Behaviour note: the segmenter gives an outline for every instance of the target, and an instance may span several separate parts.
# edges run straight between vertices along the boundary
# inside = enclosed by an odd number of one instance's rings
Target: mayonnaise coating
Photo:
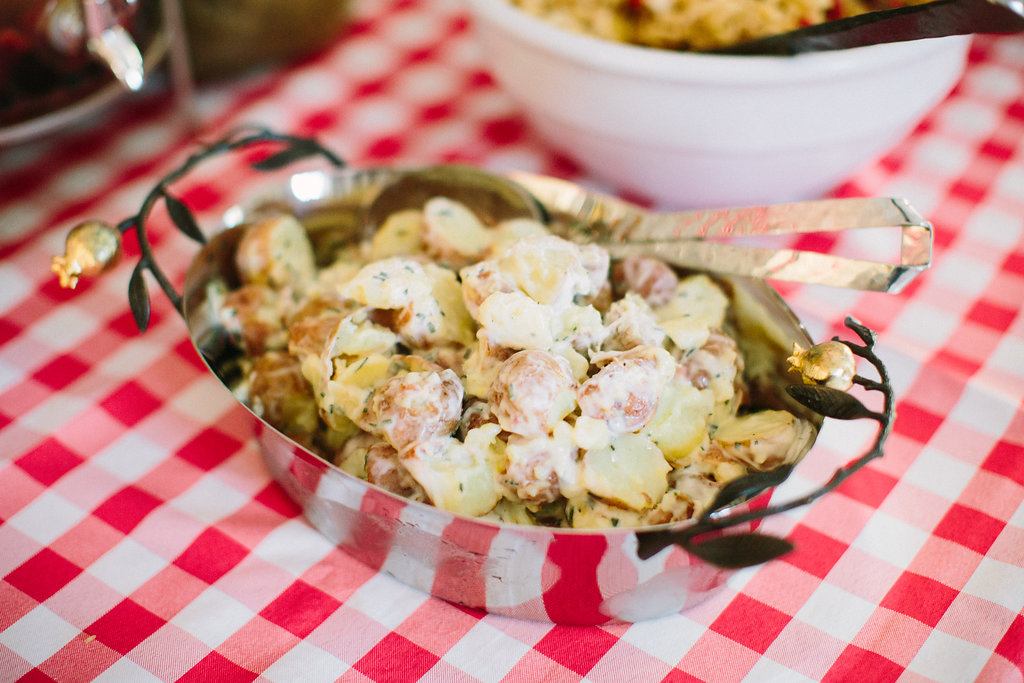
[[[217,293],[218,317],[248,355],[250,401],[268,421],[347,472],[391,493],[457,513],[517,523],[599,528],[679,522],[702,512],[726,482],[748,472],[773,468],[799,459],[813,435],[813,426],[784,411],[751,411],[747,405],[740,348],[728,332],[729,297],[711,277],[701,274],[682,276],[658,259],[636,256],[614,262],[601,246],[570,243],[536,221],[521,218],[487,226],[466,205],[437,196],[420,207],[393,213],[367,243],[339,251],[336,260],[317,269],[292,216],[266,219],[252,228],[238,257],[242,282],[236,290]],[[287,242],[283,264],[274,261]]]

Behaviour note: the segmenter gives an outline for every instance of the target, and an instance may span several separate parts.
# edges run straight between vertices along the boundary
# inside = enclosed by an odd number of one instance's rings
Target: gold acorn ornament
[[[818,344],[808,349],[804,349],[798,344],[794,344],[793,354],[787,359],[790,365],[790,371],[799,372],[805,384],[822,385],[844,391],[852,387],[856,369],[856,364],[854,355],[849,347],[840,341],[833,340]]]
[[[345,161],[311,138],[298,137],[276,133],[261,127],[242,127],[192,154],[179,166],[166,175],[149,191],[137,213],[121,221],[116,227],[101,221],[87,221],[72,229],[67,238],[65,255],[53,257],[51,270],[59,276],[61,287],[75,288],[80,277],[97,275],[117,264],[121,251],[121,234],[131,231],[135,233],[141,255],[130,276],[128,291],[129,304],[139,331],[146,331],[150,316],[150,301],[144,275],[147,271],[156,281],[177,311],[182,313],[182,296],[156,262],[148,236],[147,221],[155,205],[162,200],[174,226],[188,238],[205,245],[206,239],[190,209],[171,192],[170,185],[185,176],[196,166],[211,157],[257,145],[274,144],[279,148],[267,156],[251,163],[250,168],[260,171],[274,171],[296,161],[318,155],[324,157],[336,168],[346,167]]]
[[[115,266],[120,261],[122,242],[120,232],[113,226],[103,221],[92,220],[81,223],[71,230],[65,239],[65,252],[63,256],[53,256],[51,270],[58,275],[61,287],[75,289],[80,277],[94,277]]]

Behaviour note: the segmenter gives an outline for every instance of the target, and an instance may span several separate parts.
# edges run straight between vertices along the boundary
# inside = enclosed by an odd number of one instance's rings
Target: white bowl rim
[[[468,0],[478,17],[521,42],[581,65],[645,79],[712,84],[725,87],[739,83],[762,86],[821,79],[836,79],[848,74],[891,68],[897,61],[926,59],[929,53],[968,42],[971,36],[953,36],[791,56],[741,56],[704,54],[638,46],[586,35],[563,29],[513,6],[509,0]]]

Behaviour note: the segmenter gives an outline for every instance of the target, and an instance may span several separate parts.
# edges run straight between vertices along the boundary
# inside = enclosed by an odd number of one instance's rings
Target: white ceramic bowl
[[[963,72],[970,38],[959,36],[788,57],[748,57],[696,54],[633,46],[572,33],[549,24],[512,6],[507,0],[469,0],[481,45],[496,80],[519,102],[537,131],[552,145],[600,179],[673,208],[737,206],[806,199],[822,195],[899,142],[951,90]]]

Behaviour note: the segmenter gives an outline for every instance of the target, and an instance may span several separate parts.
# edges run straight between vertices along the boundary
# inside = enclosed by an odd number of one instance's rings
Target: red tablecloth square
[[[51,596],[76,576],[81,573],[82,569],[48,548],[45,548],[8,574],[5,580],[13,586],[39,602],[43,602]]]
[[[109,329],[116,332],[124,337],[129,338],[135,337],[139,334],[139,330],[133,314],[130,310],[125,310],[124,312],[110,320],[107,325]],[[151,310],[150,325],[152,325],[159,320],[159,314],[155,314]]]
[[[165,621],[131,599],[125,599],[83,630],[90,635],[95,635],[98,640],[119,653],[126,654],[162,627]]]
[[[1001,264],[1001,269],[1006,272],[1019,276],[1024,276],[1024,252],[1018,251],[1008,253],[1003,260]]]
[[[120,387],[99,404],[125,426],[133,426],[150,415],[161,407],[162,402],[134,381],[129,381]]]
[[[197,371],[201,373],[207,373],[208,369],[191,340],[187,339],[182,341],[174,347],[175,353]]]
[[[389,681],[395,683],[412,683],[420,680],[438,661],[438,657],[399,634],[392,632],[385,637],[354,665],[355,669],[375,681]]]
[[[1003,522],[977,510],[958,504],[954,504],[933,532],[937,536],[958,542],[983,555],[987,553],[992,544],[1002,531],[1005,526]]]
[[[123,533],[127,534],[140,524],[145,517],[162,504],[162,501],[151,494],[135,486],[127,486],[112,496],[93,511],[93,515],[109,524]]]
[[[254,499],[271,510],[283,516],[288,518],[297,516],[301,513],[301,509],[295,501],[289,497],[282,487],[275,481],[271,481],[256,495]]]
[[[847,683],[851,681],[870,681],[874,683],[895,683],[903,673],[903,667],[875,653],[865,650],[854,645],[849,645],[840,656],[821,683]]]
[[[205,531],[179,556],[174,560],[174,564],[211,585],[222,576],[240,563],[249,551],[243,546],[216,529],[210,528]]]
[[[69,448],[55,439],[49,438],[16,460],[15,464],[25,472],[44,485],[50,486],[68,472],[81,464],[84,460]]]
[[[533,646],[535,650],[570,670],[585,676],[593,667],[617,641],[615,637],[600,629],[583,629],[571,626],[554,626],[546,635]]]
[[[914,618],[930,626],[934,627],[957,595],[957,591],[933,579],[909,571],[903,573],[882,601],[881,606]]]
[[[311,586],[303,581],[296,581],[260,612],[260,616],[303,639],[321,624],[326,617],[338,609],[341,603],[329,595]]]
[[[1001,439],[990,452],[982,465],[983,469],[1005,476],[1024,487],[1024,446]]]
[[[710,626],[711,629],[759,653],[764,653],[790,620],[791,616],[744,595],[738,595]]]
[[[238,451],[242,444],[236,439],[223,433],[215,427],[211,427],[204,430],[178,451],[178,456],[184,460],[204,470],[212,470],[232,455]]]
[[[1005,657],[1012,663],[1016,664],[1020,672],[1024,675],[1024,615],[1018,615],[1001,640],[995,649],[995,652]]]
[[[55,358],[44,366],[35,371],[32,378],[55,390],[61,390],[81,378],[90,368],[88,364],[81,361],[72,354],[63,354]]]
[[[892,430],[920,443],[926,443],[931,439],[935,432],[943,422],[942,416],[924,408],[907,402],[900,403],[896,419]]]
[[[898,479],[869,465],[861,469],[855,477],[851,477],[842,483],[836,490],[846,496],[875,508],[879,507],[897,483]]]
[[[21,333],[22,328],[11,320],[7,318],[0,320],[0,346],[4,345],[16,337]]]
[[[212,681],[219,683],[248,683],[256,679],[258,675],[230,660],[217,652],[211,652],[191,669],[178,679],[177,683],[208,683]]]
[[[704,683],[704,679],[695,676],[685,672],[677,668],[674,668],[662,679],[660,683]]]
[[[783,560],[820,578],[824,578],[832,569],[847,549],[847,545],[829,536],[807,526],[799,524],[786,537],[797,546],[794,551],[784,556]]]

